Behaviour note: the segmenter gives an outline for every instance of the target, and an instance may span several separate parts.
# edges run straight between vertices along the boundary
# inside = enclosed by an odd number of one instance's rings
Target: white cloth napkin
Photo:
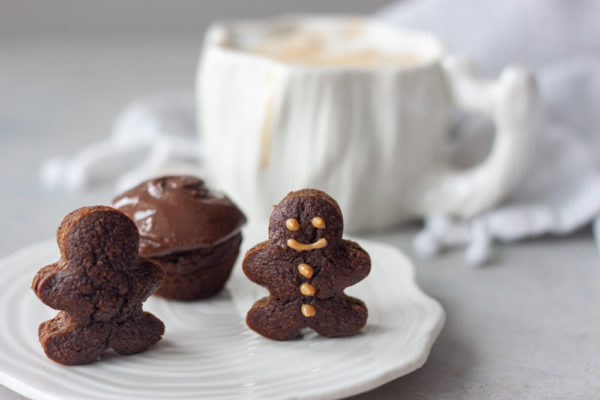
[[[535,154],[521,183],[500,207],[467,220],[432,214],[426,219],[424,229],[415,237],[415,249],[423,256],[436,254],[449,247],[467,246],[466,259],[473,264],[481,264],[490,257],[494,239],[508,242],[546,234],[566,235],[594,221],[596,241],[600,245],[600,27],[597,19],[600,14],[600,2],[593,0],[512,0],[494,1],[464,0],[457,2],[442,0],[411,0],[398,2],[377,13],[379,17],[399,27],[432,31],[446,43],[449,51],[466,55],[485,72],[495,74],[508,64],[521,64],[533,70],[537,78],[541,96],[541,117]],[[461,123],[457,127],[455,142],[481,134],[490,139],[489,126],[482,128],[480,124]],[[480,153],[482,140],[471,140],[470,148],[460,150],[464,154]]]
[[[41,166],[41,180],[45,187],[52,189],[61,188],[72,191],[82,190],[94,184],[114,181],[116,194],[152,177],[165,174],[201,174],[200,162],[201,148],[196,131],[195,114],[195,106],[192,90],[158,95],[133,101],[118,115],[111,134],[107,139],[88,145],[71,158],[57,157],[46,160]]]
[[[594,231],[600,247],[600,45],[599,2],[594,0],[512,0],[494,1],[464,0],[457,2],[442,0],[406,0],[393,4],[376,15],[400,27],[432,31],[443,39],[451,52],[467,55],[487,73],[496,74],[507,64],[521,64],[533,70],[538,80],[542,103],[541,118],[535,154],[522,182],[500,207],[467,220],[435,215],[426,218],[425,227],[415,238],[415,249],[421,255],[434,255],[449,247],[467,246],[466,257],[470,263],[481,264],[489,258],[494,240],[511,241],[547,234],[565,235],[595,220]],[[164,173],[199,172],[201,150],[194,124],[194,100],[191,92],[158,96],[133,102],[117,119],[112,135],[106,140],[89,146],[70,159],[58,158],[47,161],[42,168],[42,179],[48,187],[64,186],[70,189],[79,189],[99,180],[116,178],[116,191],[122,190],[150,177]],[[489,126],[467,120],[458,122],[451,144],[460,149],[456,156],[480,154],[487,144],[479,138],[493,138]],[[106,159],[113,169],[99,168],[107,164]]]

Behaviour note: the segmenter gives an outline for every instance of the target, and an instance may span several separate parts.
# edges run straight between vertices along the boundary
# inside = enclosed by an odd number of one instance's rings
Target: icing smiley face
[[[293,249],[297,251],[304,251],[317,249],[325,247],[328,243],[326,238],[320,238],[315,242],[308,244],[298,242],[297,239],[289,238],[286,243],[288,247]],[[300,226],[299,222],[295,218],[291,218],[286,221],[286,228],[290,231],[294,232],[299,230]],[[314,227],[318,229],[325,229],[325,224],[324,220],[320,217],[315,217],[310,221]]]
[[[269,238],[275,241],[279,246],[288,248],[299,252],[304,251],[312,251],[326,248],[330,245],[338,245],[342,238],[343,228],[343,218],[337,202],[323,192],[312,189],[305,189],[291,193],[275,207],[269,222]]]

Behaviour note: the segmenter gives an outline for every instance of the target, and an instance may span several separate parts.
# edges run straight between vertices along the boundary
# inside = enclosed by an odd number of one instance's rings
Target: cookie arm
[[[43,303],[56,310],[63,310],[82,315],[90,314],[93,310],[93,308],[86,299],[73,289],[77,284],[72,281],[72,277],[63,273],[64,267],[61,262],[53,264],[49,265],[40,269],[34,278],[32,284],[32,288],[37,296]]]
[[[60,272],[58,263],[53,263],[55,264],[48,265],[40,269],[35,276],[32,282],[32,288],[38,298],[45,304],[55,309],[60,309],[60,303],[57,295],[56,294],[57,290],[56,285],[56,275]]]
[[[279,275],[270,266],[272,263],[271,256],[269,250],[270,246],[269,242],[263,242],[258,244],[248,251],[245,256],[242,263],[242,268],[245,275],[253,282],[264,287],[276,282],[280,279]]]
[[[140,257],[140,265],[135,275],[136,284],[135,288],[140,288],[140,293],[136,293],[136,301],[143,302],[155,292],[163,284],[165,277],[165,271],[157,264],[149,259]]]
[[[371,260],[368,254],[358,243],[348,240],[344,240],[344,245],[347,251],[347,265],[352,266],[346,271],[345,278],[345,286],[351,286],[363,280],[370,273],[371,265]]]

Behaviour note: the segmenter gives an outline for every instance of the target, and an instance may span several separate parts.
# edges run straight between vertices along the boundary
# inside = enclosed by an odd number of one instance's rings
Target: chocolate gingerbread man
[[[138,255],[139,235],[135,223],[117,209],[103,206],[80,208],[67,215],[58,228],[57,240],[61,255],[60,260],[39,270],[32,282],[32,288],[37,296],[47,305],[61,311],[52,319],[41,324],[38,331],[40,341],[47,356],[56,362],[67,365],[87,364],[95,360],[110,347],[120,354],[127,355],[142,351],[159,341],[164,332],[164,324],[153,315],[142,310],[142,304],[161,284],[164,279],[164,273],[160,267]]]
[[[343,290],[365,278],[370,272],[370,257],[357,243],[342,239],[343,227],[343,217],[337,202],[321,190],[305,189],[288,194],[274,209],[269,220],[269,240],[258,244],[248,251],[243,261],[243,271],[250,280],[269,289],[270,296],[257,301],[247,314],[246,322],[251,329],[268,338],[278,340],[286,340],[296,338],[304,327],[310,327],[322,336],[331,337],[350,335],[358,332],[365,326],[368,314],[367,308],[361,300],[344,295]]]

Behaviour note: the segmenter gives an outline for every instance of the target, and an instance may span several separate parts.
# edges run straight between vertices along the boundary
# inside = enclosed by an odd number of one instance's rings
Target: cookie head
[[[296,251],[312,251],[332,246],[338,246],[342,240],[343,226],[343,219],[338,203],[325,193],[314,189],[305,189],[289,193],[274,209],[269,220],[269,239],[282,247],[287,247]]]
[[[93,269],[98,264],[106,265],[118,270],[127,270],[137,262],[139,237],[136,226],[127,216],[115,209],[104,206],[83,207],[67,215],[59,227],[57,233],[57,240],[63,259],[73,265],[77,265],[86,269]]]

